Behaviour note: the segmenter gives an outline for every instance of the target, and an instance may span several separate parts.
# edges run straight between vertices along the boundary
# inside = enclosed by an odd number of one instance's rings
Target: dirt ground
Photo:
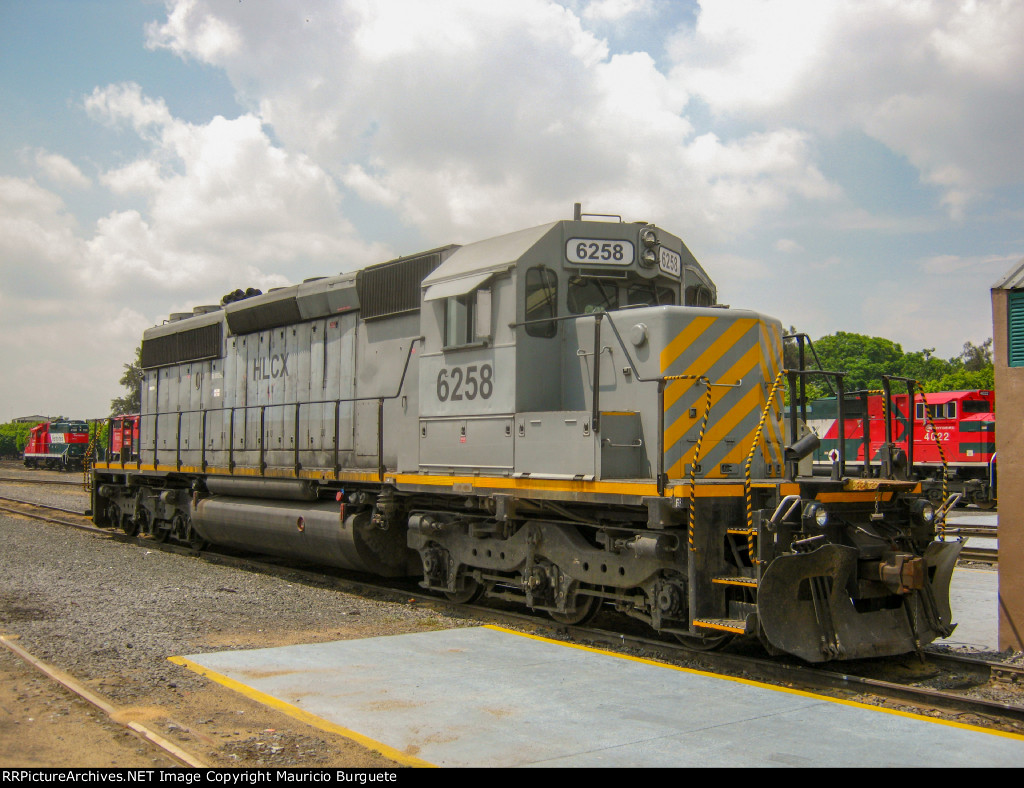
[[[105,715],[5,649],[0,648],[0,767],[44,768],[66,766],[148,768],[180,765],[128,729],[109,720]]]
[[[305,767],[396,768],[400,765],[351,740],[304,725],[279,712],[249,700],[210,681],[198,692],[179,693],[173,684],[154,692],[149,703],[121,709],[112,719],[6,649],[0,647],[0,767],[39,768],[84,767],[157,768],[178,767],[182,764],[120,723],[137,721],[211,767],[261,767],[299,763]],[[87,688],[103,696],[103,681]]]

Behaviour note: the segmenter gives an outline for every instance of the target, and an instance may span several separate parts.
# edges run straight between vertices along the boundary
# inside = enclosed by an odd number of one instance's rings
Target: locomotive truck
[[[450,245],[336,276],[314,279],[225,305],[205,307],[145,331],[142,346],[143,386],[137,450],[94,465],[93,508],[96,523],[199,546],[208,542],[384,576],[417,576],[422,587],[461,602],[485,597],[512,600],[570,625],[615,610],[696,648],[713,648],[734,635],[757,636],[771,653],[791,653],[811,662],[909,652],[953,631],[947,590],[961,544],[944,539],[942,516],[913,478],[814,477],[810,466],[817,439],[794,420],[783,426],[784,390],[809,372],[783,369],[781,323],[759,312],[719,305],[715,284],[679,237],[653,224],[582,213],[577,204],[573,217],[462,246]]]

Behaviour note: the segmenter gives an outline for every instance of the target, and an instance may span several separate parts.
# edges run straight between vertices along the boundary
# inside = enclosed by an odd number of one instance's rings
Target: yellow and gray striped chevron
[[[723,312],[715,315],[699,315],[688,318],[661,353],[661,371],[664,376],[705,376],[711,383],[711,408],[705,435],[700,432],[706,406],[706,388],[703,382],[687,379],[668,383],[665,394],[665,427],[666,471],[671,479],[680,479],[689,476],[698,444],[700,449],[698,478],[740,478],[771,386],[782,365],[781,323],[753,312]],[[775,476],[781,474],[783,439],[781,417],[783,400],[780,387],[774,408],[770,411],[760,438],[760,462],[754,464],[754,476]]]

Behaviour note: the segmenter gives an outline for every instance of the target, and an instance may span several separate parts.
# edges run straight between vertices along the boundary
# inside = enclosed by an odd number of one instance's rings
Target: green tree
[[[8,458],[20,458],[28,441],[30,431],[34,424],[12,422],[0,425],[0,456]]]
[[[136,348],[134,361],[123,365],[125,370],[119,382],[127,391],[127,395],[111,400],[111,415],[117,415],[139,413],[141,409],[141,389],[143,378],[143,372],[141,364],[141,344]]]
[[[963,349],[959,357],[963,364],[964,369],[969,372],[978,372],[993,368],[992,344],[994,339],[988,338],[979,346],[975,346],[971,342],[967,342],[963,345]]]
[[[881,390],[883,375],[909,378],[920,382],[926,391],[989,389],[994,388],[994,375],[992,362],[992,340],[988,339],[978,346],[966,341],[959,356],[946,360],[936,357],[933,348],[926,348],[919,351],[905,352],[899,344],[887,339],[845,332],[838,332],[815,340],[814,346],[821,368],[828,371],[845,372],[844,391],[851,392],[861,390]],[[810,378],[808,382],[808,396],[810,399],[834,395],[824,376]],[[893,392],[905,392],[905,384],[901,382],[893,384]],[[788,367],[794,363],[792,350],[787,348],[786,362]],[[815,367],[814,356],[808,353],[806,359],[808,367]]]
[[[845,332],[837,332],[814,341],[815,352],[824,370],[847,373],[843,382],[844,390],[849,391],[880,389],[882,384],[882,376],[886,374],[901,374],[904,353],[900,345],[887,339]],[[813,380],[808,392],[809,396],[825,396],[830,388],[823,378]]]

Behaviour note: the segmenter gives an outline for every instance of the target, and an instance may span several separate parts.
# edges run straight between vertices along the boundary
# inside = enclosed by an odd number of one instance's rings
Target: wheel
[[[601,609],[602,602],[599,597],[576,594],[574,599],[575,609],[572,613],[562,613],[554,611],[547,611],[552,619],[559,623],[567,625],[578,625],[585,624],[592,620]]]
[[[167,528],[156,526],[150,535],[153,540],[159,543],[163,543],[167,541],[170,535],[170,528]]]
[[[989,500],[987,501],[976,501],[975,504],[979,509],[984,510],[993,510],[996,506],[996,502]]]
[[[204,550],[210,543],[197,534],[195,530],[190,528],[188,543],[191,549],[198,551]]]
[[[134,516],[131,518],[125,518],[122,526],[126,534],[130,536],[137,536],[140,532],[144,534],[148,532],[150,527],[148,511],[137,502]]]
[[[453,592],[445,591],[444,596],[450,601],[457,604],[471,604],[479,600],[482,596],[485,590],[485,586],[473,578],[463,578],[463,590]]]
[[[139,531],[139,523],[133,518],[129,517],[126,515],[122,515],[120,523],[120,526],[124,533],[129,536],[136,536]]]
[[[704,637],[675,633],[675,636],[679,643],[686,648],[696,651],[712,651],[722,647],[732,640],[733,635],[727,634],[709,637]]]

